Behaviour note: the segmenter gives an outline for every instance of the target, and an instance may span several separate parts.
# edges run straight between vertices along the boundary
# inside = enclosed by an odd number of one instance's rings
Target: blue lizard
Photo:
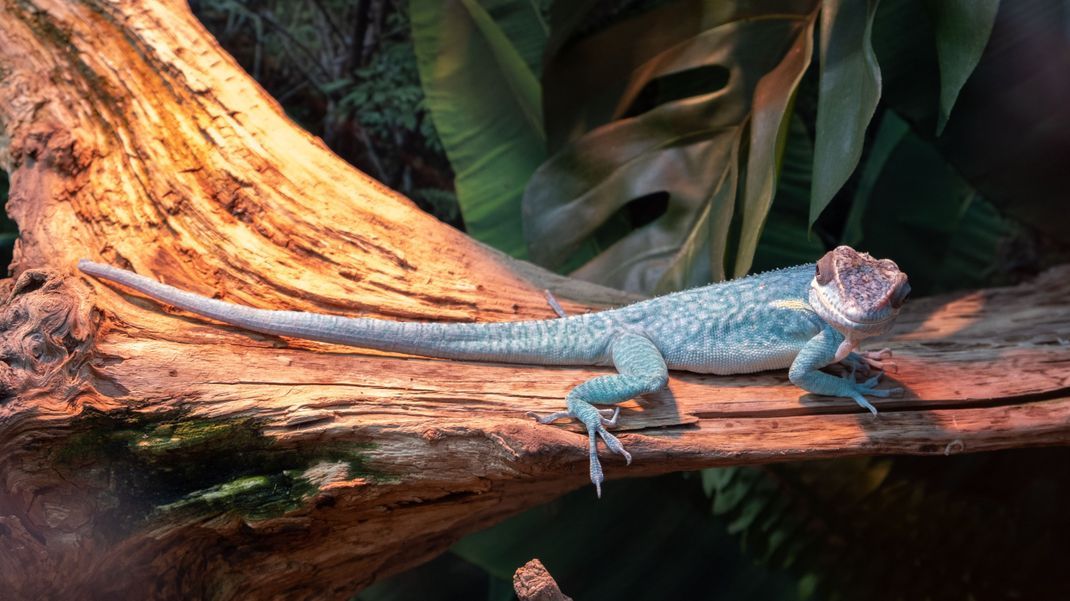
[[[588,432],[591,479],[599,496],[604,476],[597,452],[597,437],[630,464],[631,456],[607,428],[616,425],[620,410],[598,409],[593,405],[613,405],[666,387],[669,369],[723,375],[789,368],[789,380],[810,393],[851,398],[875,415],[876,409],[864,396],[888,397],[900,390],[875,388],[880,373],[860,383],[853,377],[856,369],[880,368],[891,352],[854,353],[861,340],[887,331],[911,289],[906,277],[890,259],[878,260],[843,245],[827,253],[818,263],[777,270],[663,296],[611,310],[546,320],[491,323],[421,323],[258,309],[206,298],[121,269],[84,260],[77,265],[84,273],[127,286],[163,303],[248,330],[380,350],[452,359],[548,365],[613,365],[618,373],[595,377],[573,388],[566,397],[566,411],[538,418],[543,424],[567,417],[582,421]],[[823,367],[843,361],[851,370],[841,378],[821,371]]]

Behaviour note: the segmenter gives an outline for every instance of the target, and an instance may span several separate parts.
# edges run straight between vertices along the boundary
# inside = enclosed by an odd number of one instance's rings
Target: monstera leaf
[[[552,5],[550,33],[533,3],[520,0],[413,0],[410,6],[414,39],[427,103],[456,175],[458,197],[469,234],[516,256],[530,255],[539,263],[608,285],[646,293],[676,289],[741,275],[750,270],[780,176],[791,111],[798,85],[811,62],[815,26],[820,18],[816,112],[812,150],[807,227],[813,223],[849,179],[862,156],[868,127],[882,93],[882,68],[886,58],[895,81],[915,81],[909,93],[899,84],[891,102],[901,113],[931,115],[932,127],[942,127],[959,92],[985,47],[998,1],[985,0],[976,6],[958,1],[878,0],[755,0],[728,3],[715,0],[680,0],[603,28],[604,8],[592,0]],[[793,240],[798,255],[809,254],[815,244]]]
[[[747,272],[776,186],[777,164],[787,132],[792,97],[811,59],[813,30],[818,10],[817,1],[732,3],[686,0],[661,8],[586,39],[556,58],[556,64],[586,65],[586,78],[574,73],[576,100],[572,112],[547,100],[551,138],[571,140],[535,173],[524,195],[524,229],[533,258],[546,266],[561,266],[632,200],[657,193],[668,193],[665,213],[622,237],[577,271],[574,275],[615,287],[644,292],[682,288]],[[642,103],[682,73],[705,73],[721,87],[674,99],[673,95],[650,109]],[[583,60],[592,55],[613,56],[605,65]],[[593,130],[576,138],[575,131],[593,126]]]

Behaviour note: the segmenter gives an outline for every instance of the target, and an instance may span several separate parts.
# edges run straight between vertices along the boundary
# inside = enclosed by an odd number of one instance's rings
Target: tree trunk
[[[427,560],[463,535],[587,483],[586,438],[573,426],[538,426],[525,413],[560,411],[568,389],[601,370],[468,363],[416,358],[254,334],[168,309],[135,294],[79,276],[73,266],[84,257],[127,268],[202,294],[258,307],[315,311],[406,320],[487,321],[553,317],[541,290],[551,288],[573,313],[625,302],[623,294],[558,277],[485,248],[439,222],[332,155],[319,140],[296,127],[177,1],[6,0],[0,13],[0,163],[12,176],[8,210],[21,226],[12,279],[2,282],[0,390],[0,580],[13,598],[345,599],[370,582]],[[945,454],[1022,446],[1064,444],[1070,439],[1070,269],[1063,268],[1016,288],[923,300],[909,305],[888,344],[896,351],[906,397],[876,402],[882,413],[873,419],[848,400],[806,397],[780,372],[734,377],[673,374],[669,393],[625,405],[620,432],[635,461],[604,457],[610,478],[723,465],[877,453]]]

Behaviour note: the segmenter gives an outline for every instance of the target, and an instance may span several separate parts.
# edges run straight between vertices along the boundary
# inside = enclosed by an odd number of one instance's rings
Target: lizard
[[[665,295],[613,309],[545,320],[473,323],[408,322],[293,311],[258,309],[201,296],[122,269],[81,259],[77,267],[86,274],[131,288],[161,302],[220,322],[269,335],[281,335],[378,350],[450,359],[545,365],[613,366],[618,373],[591,378],[568,391],[564,411],[536,418],[545,425],[566,417],[580,421],[587,431],[590,478],[600,498],[604,473],[598,454],[598,439],[630,465],[631,455],[608,429],[617,425],[621,409],[598,408],[594,405],[615,405],[641,395],[655,393],[667,386],[669,369],[722,375],[788,368],[789,381],[811,394],[850,398],[875,415],[878,410],[864,397],[887,397],[901,393],[901,389],[876,388],[881,372],[861,382],[855,379],[856,370],[882,369],[891,351],[855,352],[862,340],[888,331],[910,291],[908,278],[891,259],[879,259],[840,245],[814,263],[770,271]],[[850,369],[840,377],[822,371],[824,367],[841,362]]]

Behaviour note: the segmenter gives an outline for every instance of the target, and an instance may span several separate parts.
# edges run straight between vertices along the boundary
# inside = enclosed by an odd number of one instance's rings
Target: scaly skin
[[[597,437],[630,462],[630,456],[606,427],[616,425],[616,411],[610,419],[593,405],[613,405],[666,387],[669,369],[724,375],[788,368],[791,381],[810,393],[851,398],[875,414],[876,410],[863,395],[885,397],[897,391],[874,389],[878,376],[856,383],[852,373],[887,357],[883,352],[875,356],[851,352],[863,338],[886,331],[910,289],[905,277],[890,260],[877,261],[848,247],[838,247],[815,265],[802,265],[667,295],[609,311],[537,321],[459,324],[415,323],[252,308],[202,297],[123,270],[83,260],[78,267],[87,274],[122,284],[157,300],[197,314],[254,331],[395,352],[454,359],[547,365],[614,365],[619,373],[593,378],[570,391],[566,400],[567,411],[540,418],[544,424],[562,417],[576,418],[588,428],[591,478],[599,495],[604,478],[596,447]],[[819,371],[823,367],[841,361],[853,367],[851,376],[840,378]]]

